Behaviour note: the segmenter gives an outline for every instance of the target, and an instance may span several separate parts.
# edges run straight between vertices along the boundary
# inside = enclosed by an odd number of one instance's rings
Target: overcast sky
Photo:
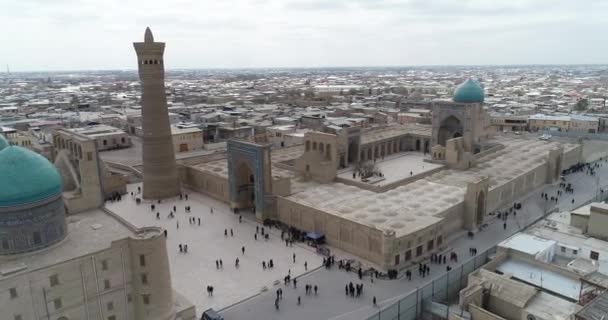
[[[501,64],[608,64],[608,1],[602,0],[163,0],[0,0],[0,71],[7,64],[15,71],[56,70],[135,69],[136,59],[131,42],[143,40],[145,27],[150,26],[157,41],[167,42],[165,60],[168,68],[308,67],[331,66],[379,66]]]

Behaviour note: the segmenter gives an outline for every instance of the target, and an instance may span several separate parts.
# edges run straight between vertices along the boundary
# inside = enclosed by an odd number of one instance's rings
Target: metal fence
[[[445,273],[424,286],[419,288],[400,298],[394,303],[381,309],[366,320],[412,320],[421,319],[424,313],[432,313],[437,316],[443,317],[447,319],[449,314],[449,303],[458,299],[460,290],[467,286],[468,275],[478,269],[489,261],[489,257],[496,252],[496,245],[489,249],[475,256],[459,266]]]
[[[587,133],[581,132],[561,131],[546,130],[542,131],[544,134],[548,134],[554,136],[560,137],[579,138],[595,140],[608,140],[608,134],[602,133]]]

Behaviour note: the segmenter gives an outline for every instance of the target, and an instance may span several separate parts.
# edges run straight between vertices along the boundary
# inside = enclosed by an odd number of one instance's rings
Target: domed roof
[[[13,206],[37,202],[58,194],[62,192],[62,183],[60,175],[56,168],[44,157],[36,153],[21,147],[13,146],[8,146],[0,149],[0,207]]]
[[[478,82],[470,78],[458,86],[455,91],[453,97],[453,102],[464,103],[480,103],[484,101],[485,95],[484,90]]]
[[[5,148],[9,146],[9,144],[5,138],[1,135],[0,136],[0,151]]]

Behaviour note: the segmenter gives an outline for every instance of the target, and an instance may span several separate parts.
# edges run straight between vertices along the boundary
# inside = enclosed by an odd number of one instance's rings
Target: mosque
[[[463,230],[475,230],[487,220],[490,212],[514,201],[545,184],[556,182],[562,169],[580,161],[582,149],[580,145],[492,135],[489,117],[483,106],[485,92],[477,81],[469,79],[456,88],[452,99],[434,101],[432,105],[432,125],[407,124],[366,129],[347,128],[337,131],[306,132],[303,145],[274,149],[263,141],[229,141],[225,158],[192,164],[182,163],[180,171],[182,184],[227,203],[234,209],[253,212],[258,220],[274,219],[307,232],[313,231],[323,234],[330,245],[352,253],[387,269],[404,267],[441,249],[449,237]],[[383,173],[362,178],[357,172],[367,166]]]
[[[190,320],[195,318],[195,307],[172,289],[165,235],[160,227],[135,227],[102,207],[105,194],[123,191],[125,183],[101,169],[95,144],[91,139],[60,130],[54,137],[56,167],[43,156],[22,147],[9,145],[6,139],[0,135],[0,304],[2,308],[2,319],[20,320],[29,319],[72,320],[80,319],[135,320]]]

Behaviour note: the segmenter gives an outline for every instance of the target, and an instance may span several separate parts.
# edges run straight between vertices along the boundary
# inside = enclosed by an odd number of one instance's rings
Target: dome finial
[[[144,42],[148,43],[150,42],[154,42],[154,39],[151,31],[149,27],[147,27],[145,31]]]

